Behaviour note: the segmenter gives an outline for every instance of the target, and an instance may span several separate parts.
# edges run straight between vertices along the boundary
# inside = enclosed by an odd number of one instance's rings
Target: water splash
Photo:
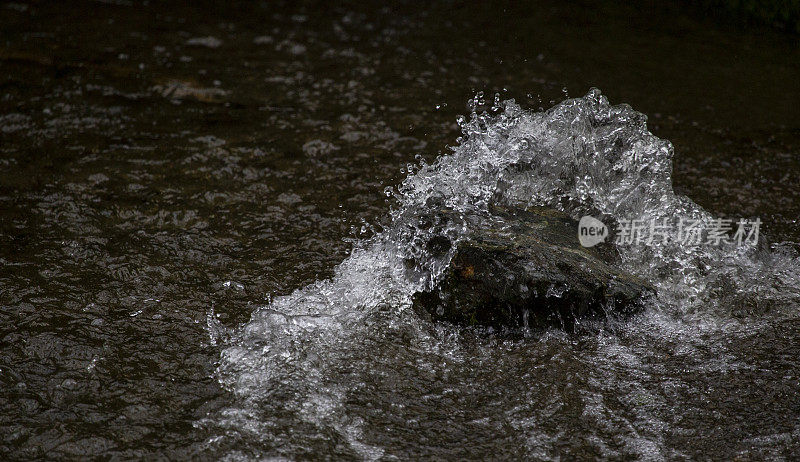
[[[349,388],[368,386],[353,365],[370,365],[369,349],[394,337],[406,339],[404,348],[421,351],[416,368],[430,367],[431,357],[455,363],[462,361],[457,341],[419,320],[410,309],[412,295],[435,284],[452,257],[453,247],[432,251],[430,244],[437,236],[456,243],[470,232],[467,220],[442,221],[432,212],[444,206],[462,214],[489,214],[489,204],[547,205],[564,211],[577,218],[588,212],[614,219],[652,220],[690,218],[708,222],[714,217],[687,198],[672,192],[672,145],[647,131],[645,116],[626,105],[612,106],[597,89],[583,97],[567,100],[545,112],[525,111],[512,100],[495,103],[495,111],[460,120],[463,135],[451,152],[411,173],[392,195],[396,201],[387,230],[356,244],[350,256],[337,267],[332,278],[301,288],[256,310],[247,324],[227,334],[218,369],[219,382],[237,396],[237,406],[204,422],[227,433],[228,444],[238,450],[232,456],[296,455],[306,450],[347,454],[367,459],[379,458],[383,451],[364,442],[362,421],[345,410]],[[621,248],[623,263],[628,270],[650,280],[658,289],[658,299],[652,308],[675,318],[722,311],[721,319],[728,319],[733,312],[795,306],[800,298],[799,259],[789,250],[748,247],[688,247],[675,240],[665,243],[643,244]]]

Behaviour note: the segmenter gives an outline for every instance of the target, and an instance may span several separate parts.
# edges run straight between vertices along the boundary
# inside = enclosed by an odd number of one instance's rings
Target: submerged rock
[[[457,243],[452,260],[439,284],[431,291],[418,293],[414,300],[415,307],[437,319],[459,324],[501,327],[536,327],[555,326],[573,328],[577,319],[605,318],[609,315],[630,315],[641,306],[640,299],[654,290],[648,283],[624,271],[619,265],[619,258],[613,243],[603,243],[591,248],[581,247],[578,238],[578,223],[563,213],[547,208],[512,209],[496,207],[490,215],[465,217],[473,231],[463,240]],[[439,248],[448,248],[441,243],[433,243]]]

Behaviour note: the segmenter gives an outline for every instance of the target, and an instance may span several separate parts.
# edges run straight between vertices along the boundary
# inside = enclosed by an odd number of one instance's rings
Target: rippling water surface
[[[800,458],[800,232],[800,124],[800,56],[797,38],[704,23],[671,6],[650,10],[546,4],[528,7],[445,3],[425,9],[263,3],[182,7],[93,2],[70,5],[19,2],[0,5],[0,364],[0,455],[4,458],[113,456],[130,457],[407,459],[412,458],[787,458]],[[428,322],[408,306],[412,294],[435,283],[449,256],[429,256],[421,244],[433,231],[409,225],[429,208],[443,203],[459,210],[483,213],[490,202],[545,204],[578,216],[591,209],[618,218],[761,218],[763,245],[736,249],[656,245],[623,249],[625,267],[658,286],[658,295],[636,319],[579,335],[554,329],[504,336]],[[456,223],[441,231],[456,240],[470,231]]]

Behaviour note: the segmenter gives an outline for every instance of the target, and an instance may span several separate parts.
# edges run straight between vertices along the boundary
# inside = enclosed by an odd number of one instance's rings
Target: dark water
[[[800,458],[800,317],[796,312],[800,266],[790,252],[800,244],[800,47],[797,38],[760,30],[741,31],[701,21],[669,5],[650,8],[556,3],[473,5],[450,2],[420,7],[275,3],[175,6],[121,2],[29,3],[21,1],[0,6],[0,459],[112,457],[126,458],[419,458],[643,458]],[[363,292],[345,260],[354,242],[374,232],[364,222],[387,224],[391,203],[383,191],[406,178],[408,163],[431,162],[462,134],[456,120],[478,90],[536,111],[598,86],[614,105],[622,102],[647,115],[652,133],[674,143],[673,186],[715,216],[762,218],[764,235],[784,250],[731,266],[733,292],[747,299],[726,298],[722,284],[704,300],[681,302],[679,286],[668,303],[654,305],[630,324],[584,337],[551,330],[520,339],[498,338],[427,324],[399,302],[350,317],[351,311],[292,331],[275,319],[298,308],[314,291],[279,297],[343,272],[356,288],[344,295],[337,284],[320,288],[340,305],[384,296]],[[767,276],[752,287],[742,284],[752,274]]]

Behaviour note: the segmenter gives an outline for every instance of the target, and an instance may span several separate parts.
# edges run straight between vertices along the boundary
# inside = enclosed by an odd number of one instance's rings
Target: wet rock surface
[[[655,290],[648,283],[626,272],[621,266],[616,249],[610,239],[591,248],[582,247],[577,238],[578,223],[561,212],[545,208],[495,208],[489,216],[466,218],[473,230],[467,238],[456,244],[455,253],[443,279],[433,290],[417,294],[413,302],[418,311],[428,313],[435,319],[465,325],[477,325],[497,327],[536,327],[557,326],[572,330],[579,322],[626,316],[634,313],[640,308],[642,299]]]

